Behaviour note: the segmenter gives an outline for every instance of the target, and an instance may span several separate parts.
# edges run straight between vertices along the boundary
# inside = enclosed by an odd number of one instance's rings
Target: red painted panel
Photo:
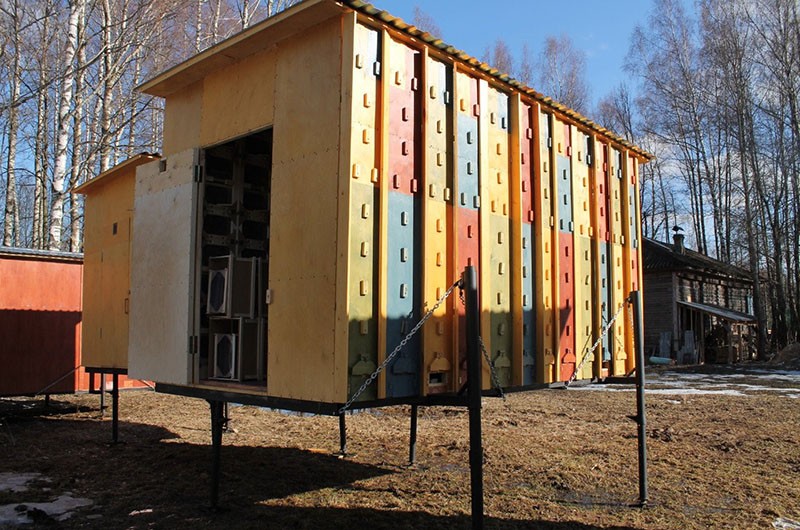
[[[563,127],[564,155],[571,158],[572,152],[572,145],[571,128],[569,124],[565,123],[564,122]]]
[[[465,208],[455,208],[457,227],[457,242],[458,265],[456,270],[460,273],[466,266],[471,265],[476,267],[477,277],[480,278],[480,267],[479,258],[480,254],[479,233],[479,211]],[[460,382],[466,381],[466,326],[465,309],[463,304],[458,303],[458,328],[459,332],[458,345],[458,354],[460,370]]]
[[[534,173],[534,154],[536,144],[534,140],[530,114],[531,110],[531,106],[523,104],[520,119],[520,156],[521,204],[521,213],[523,222],[533,222],[535,218],[533,203]]]
[[[479,85],[478,79],[469,76],[470,92],[470,111],[471,115],[476,116],[480,114],[478,89]]]
[[[599,204],[598,230],[599,238],[604,241],[609,242],[611,238],[610,229],[609,201],[608,160],[608,146],[598,142],[595,152],[598,157],[595,176],[597,200]]]
[[[561,365],[561,379],[565,381],[573,374],[576,362],[575,349],[575,328],[574,303],[575,297],[574,268],[574,242],[572,233],[559,232],[559,309],[560,321],[559,357]]]
[[[404,46],[406,66],[401,85],[391,82],[388,94],[389,148],[388,165],[390,180],[389,186],[391,190],[409,194],[416,193],[418,186],[416,160],[420,159],[416,152],[417,147],[419,103],[419,53]]]

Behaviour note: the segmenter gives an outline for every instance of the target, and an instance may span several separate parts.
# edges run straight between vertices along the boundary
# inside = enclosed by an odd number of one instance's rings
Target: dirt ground
[[[209,509],[210,415],[205,401],[132,390],[121,395],[120,444],[112,445],[109,415],[101,419],[97,395],[56,396],[46,412],[41,401],[0,399],[0,476],[15,477],[30,473],[26,488],[0,488],[0,512],[34,521],[26,527],[130,529],[273,528],[375,528],[470,528],[467,411],[454,408],[424,408],[420,411],[417,465],[408,468],[409,408],[400,406],[347,416],[348,457],[339,459],[337,418],[293,415],[250,407],[230,406],[230,430],[223,436],[221,510]],[[771,364],[742,367],[671,369],[648,373],[647,416],[649,506],[635,507],[638,496],[636,424],[627,417],[636,413],[633,387],[593,385],[589,388],[537,391],[483,400],[485,507],[487,528],[566,530],[596,528],[629,529],[773,528],[800,518],[800,374]],[[67,494],[84,502],[59,521],[34,506]],[[7,517],[0,528],[20,525]]]

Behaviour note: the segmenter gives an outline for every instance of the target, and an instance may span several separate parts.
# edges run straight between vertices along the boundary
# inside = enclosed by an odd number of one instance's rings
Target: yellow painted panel
[[[254,54],[232,65],[209,74],[204,81],[202,118],[200,143],[204,146],[213,145],[263,128],[272,123],[274,111],[274,93],[276,60],[277,52],[273,49]],[[292,45],[298,40],[293,38]]]
[[[163,141],[163,152],[166,157],[200,145],[200,137],[203,95],[203,82],[197,82],[177,92],[168,96],[165,101]]]
[[[613,289],[613,300],[611,301],[612,317],[625,305],[625,299],[628,295],[625,291],[623,272],[624,266],[623,250],[621,245],[617,244],[611,244],[612,275]],[[626,364],[627,354],[625,340],[625,330],[629,323],[629,315],[626,307],[614,323],[612,330],[612,339],[614,342],[614,356],[612,366],[613,373],[610,375],[624,375],[626,372]]]
[[[448,241],[447,206],[445,202],[428,199],[425,203],[423,282],[424,287],[423,314],[430,310],[456,278],[449,278]],[[424,365],[423,393],[455,390],[451,376],[453,368],[457,363],[452,346],[452,319],[448,314],[446,304],[442,304],[422,329],[423,337]]]
[[[585,237],[590,237],[590,229],[591,224],[590,207],[589,166],[587,166],[585,150],[586,142],[586,135],[576,127],[572,127],[572,144],[573,148],[572,165],[572,189],[574,232],[576,236]]]
[[[592,266],[592,259],[591,240],[587,237],[576,235],[574,239],[575,287],[575,328],[576,352],[579,363],[583,358],[583,365],[578,375],[579,379],[590,379],[593,375],[593,359],[601,352],[600,348],[590,355],[586,354],[593,343],[592,322],[593,313],[592,282],[593,273]]]
[[[480,247],[479,252],[480,258],[479,279],[481,318],[480,333],[487,351],[492,353],[493,349],[491,338],[491,323],[492,301],[488,293],[492,292],[491,285],[491,274],[486,270],[491,261],[493,246],[491,242],[496,236],[492,234],[490,220],[490,208],[480,207],[479,212]],[[488,168],[489,164],[488,119],[488,113],[481,112],[478,118],[479,190],[481,205],[485,205],[489,203]],[[478,80],[478,101],[479,109],[488,109],[488,83],[484,80]],[[492,384],[489,367],[483,362],[482,383],[484,389],[491,388]]]
[[[609,159],[609,186],[610,206],[608,214],[611,220],[611,243],[620,244],[624,241],[623,232],[623,227],[624,221],[622,207],[623,200],[626,196],[626,190],[620,177],[622,169],[619,160],[620,152],[616,149],[609,149],[610,154]]]
[[[548,137],[547,132],[550,115],[538,112],[538,105],[534,116],[539,116],[534,121],[535,134],[539,137],[539,160],[534,184],[536,191],[534,195],[536,218],[534,223],[535,243],[534,251],[535,271],[534,279],[536,288],[535,307],[536,320],[537,378],[542,382],[551,382],[556,380],[556,372],[555,353],[557,349],[555,329],[556,323],[554,318],[557,310],[554,301],[556,295],[554,281],[557,276],[557,264],[555,260],[553,229],[553,198],[556,194],[553,185],[553,151],[548,145]]]
[[[509,128],[503,129],[496,124],[487,126],[488,135],[489,173],[487,180],[489,191],[489,200],[488,205],[491,214],[508,217],[510,205],[509,194],[509,182],[510,178],[509,171],[510,160],[509,145]],[[491,115],[496,113],[493,109],[498,107],[498,91],[489,86],[487,107]]]

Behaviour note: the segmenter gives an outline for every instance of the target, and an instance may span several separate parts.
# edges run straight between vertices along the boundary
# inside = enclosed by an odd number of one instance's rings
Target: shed
[[[754,352],[753,338],[756,319],[753,315],[753,277],[743,268],[714,259],[685,247],[683,234],[675,233],[672,244],[644,238],[643,252],[644,260],[644,301],[645,349],[659,356],[673,358],[679,363],[709,362],[714,363],[730,363],[753,358]]]
[[[39,393],[70,393],[85,388],[85,380],[80,369],[80,343],[82,268],[83,258],[82,254],[1,247],[0,252],[0,350],[0,396],[31,395]]]
[[[387,357],[470,264],[479,268],[482,312],[481,334],[502,386],[520,388],[570,379],[628,373],[633,368],[633,331],[628,318],[617,319],[601,350],[587,350],[641,282],[638,174],[650,155],[590,121],[451,46],[359,0],[307,0],[203,52],[140,86],[142,92],[165,99],[163,158],[138,165],[133,193],[128,364],[131,375],[157,381],[159,390],[234,401],[258,395],[301,403],[342,404]],[[456,295],[444,302],[361,398],[362,406],[456,391],[464,384],[464,311]],[[483,386],[490,385],[487,366]]]

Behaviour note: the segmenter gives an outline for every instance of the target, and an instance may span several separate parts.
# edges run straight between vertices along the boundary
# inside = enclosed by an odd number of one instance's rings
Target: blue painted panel
[[[470,209],[477,209],[481,206],[478,201],[479,195],[478,123],[476,119],[458,112],[458,187],[454,199],[457,206]]]
[[[498,114],[497,126],[504,130],[509,130],[508,105],[508,96],[504,93],[498,91],[497,98],[497,116]]]
[[[356,66],[357,70],[363,71],[365,75],[380,76],[380,55],[379,51],[380,45],[380,32],[366,27],[360,24],[357,26],[356,53],[358,56],[356,60]]]
[[[600,264],[601,280],[600,289],[602,309],[601,316],[601,325],[604,329],[612,317],[611,303],[613,287],[612,278],[612,266],[610,260],[610,244],[601,241],[600,248]],[[610,361],[612,357],[613,347],[613,330],[610,330],[603,339],[603,361]]]
[[[558,195],[558,216],[559,230],[562,232],[573,232],[572,182],[570,159],[561,155],[557,155],[556,160],[557,167]]]
[[[415,196],[390,191],[388,195],[388,229],[387,320],[387,355],[389,355],[418,321],[419,295],[417,282],[419,277],[416,264],[419,232],[415,230]],[[398,397],[419,395],[420,365],[420,342],[417,334],[389,365],[387,370],[386,393],[388,397]]]
[[[522,303],[523,339],[523,384],[531,384],[535,382],[535,331],[536,325],[534,307],[534,263],[533,258],[534,238],[533,225],[523,222],[522,227],[523,244],[522,249],[522,292],[523,298]]]

